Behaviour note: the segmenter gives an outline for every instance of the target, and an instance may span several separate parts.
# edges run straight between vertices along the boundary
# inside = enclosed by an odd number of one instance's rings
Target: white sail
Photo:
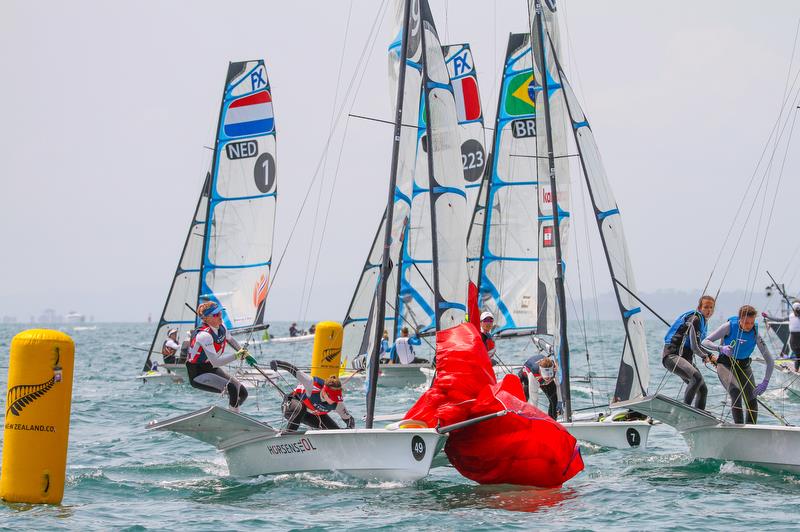
[[[439,40],[427,0],[420,0],[424,72],[425,112],[428,139],[426,148],[430,183],[431,211],[433,238],[433,282],[437,330],[445,330],[463,322],[466,312],[467,280],[466,255],[466,198],[460,152],[460,140],[457,111],[452,87]]]
[[[472,214],[481,182],[487,162],[486,145],[482,110],[476,69],[471,49],[468,43],[444,45],[443,50],[456,104],[461,144],[461,158],[467,196],[467,212]]]
[[[392,267],[387,276],[384,327],[389,333],[391,342],[394,334],[396,295],[398,287],[397,272],[399,268],[403,233],[411,209],[412,199],[412,184],[415,171],[418,131],[413,125],[417,123],[421,96],[422,60],[419,8],[412,2],[408,34],[407,55],[402,109],[395,109],[399,76],[404,9],[403,2],[396,2],[393,18],[394,38],[388,49],[388,66],[391,110],[400,114],[402,125],[398,152],[397,171],[391,227],[391,243],[389,254]],[[378,234],[372,244],[369,255],[358,282],[344,321],[343,357],[353,358],[359,355],[371,352],[377,325],[370,317],[376,313],[374,301],[380,273],[380,266],[383,250],[383,233],[386,221],[384,212]]]
[[[185,338],[185,331],[192,331],[195,326],[196,316],[193,310],[196,306],[199,284],[201,260],[205,231],[206,216],[210,186],[211,176],[207,174],[192,221],[189,228],[180,259],[172,281],[144,367],[144,371],[148,371],[151,367],[151,361],[154,355],[160,361],[161,348],[166,340],[168,331],[173,328],[178,329],[178,344]]]
[[[590,195],[618,301],[626,335],[614,397],[614,401],[622,401],[639,398],[646,395],[649,382],[648,356],[644,323],[638,302],[625,288],[636,294],[636,286],[627,246],[620,213],[602,163],[600,155],[590,126],[573,92],[563,71],[559,69],[559,79],[563,87],[585,179]]]
[[[266,69],[262,60],[230,63],[219,122],[212,179],[199,297],[200,301],[215,301],[223,305],[223,321],[230,331],[262,324],[271,262],[276,199],[276,137],[271,93]]]
[[[568,158],[568,122],[563,89],[557,81],[556,58],[559,46],[554,2],[541,3],[545,25],[545,65],[540,64],[538,24],[534,23],[535,7],[531,1],[531,37],[534,73],[534,83],[530,88],[535,97],[537,113],[536,120],[536,131],[545,132],[544,97],[548,98],[558,204],[560,238],[562,261],[566,266],[566,250],[568,250],[570,197],[569,188],[570,180]],[[539,220],[539,276],[538,305],[539,312],[538,333],[556,336],[559,332],[556,290],[554,279],[556,275],[556,253],[553,230],[554,210],[552,198],[547,142],[546,135],[542,134],[537,137],[538,169],[538,179],[540,183],[538,194]],[[547,78],[548,96],[542,89],[545,74]]]
[[[534,331],[537,325],[537,274],[539,220],[537,214],[537,193],[540,182],[537,178],[537,146],[535,105],[531,88],[534,83],[532,70],[529,38],[528,34],[511,34],[508,43],[496,118],[491,165],[474,212],[468,252],[473,273],[471,277],[479,289],[480,305],[495,314],[495,334],[504,335]]]

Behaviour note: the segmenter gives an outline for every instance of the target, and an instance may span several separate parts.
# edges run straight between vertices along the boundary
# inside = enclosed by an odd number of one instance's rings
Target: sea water
[[[561,488],[545,490],[512,486],[481,486],[460,476],[453,468],[434,468],[428,478],[412,484],[361,481],[339,474],[288,474],[251,478],[230,478],[223,456],[209,446],[175,433],[146,431],[148,421],[162,420],[212,404],[227,405],[226,398],[192,389],[187,385],[143,383],[138,377],[146,350],[155,327],[145,324],[98,324],[95,329],[58,325],[77,342],[66,488],[63,503],[57,507],[0,503],[0,528],[11,529],[243,530],[248,529],[423,529],[427,530],[504,529],[774,529],[796,527],[800,476],[770,472],[751,465],[712,460],[691,460],[682,437],[665,424],[651,429],[647,450],[611,450],[582,443],[585,470]],[[618,322],[571,325],[572,375],[596,375],[592,384],[577,382],[573,387],[574,409],[607,403],[614,381],[617,372],[623,334]],[[664,327],[648,322],[651,378],[650,390],[676,397],[682,385],[674,375],[665,379],[660,357]],[[280,398],[272,388],[253,390],[242,411],[281,427]],[[308,365],[311,344],[271,345],[252,350],[262,364],[275,357]],[[377,413],[391,413],[411,406],[423,389],[379,388]],[[520,363],[536,352],[529,339],[499,341],[498,354],[506,364]],[[774,388],[764,398],[791,422],[800,422],[800,403]],[[5,390],[10,338],[30,326],[3,324],[0,328],[0,377]],[[709,408],[720,411],[724,394],[712,370],[702,369],[709,386]],[[363,391],[350,389],[345,402],[359,419],[365,412]],[[284,334],[288,324],[275,324],[271,331]],[[762,411],[762,422],[775,423]],[[764,367],[754,366],[758,378]],[[295,383],[279,382],[285,389]]]

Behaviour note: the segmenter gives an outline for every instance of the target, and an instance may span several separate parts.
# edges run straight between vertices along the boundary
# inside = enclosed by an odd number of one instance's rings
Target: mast
[[[376,303],[375,336],[369,366],[369,386],[367,398],[366,428],[371,429],[373,427],[375,403],[379,370],[379,352],[383,329],[382,325],[385,319],[385,303],[390,259],[391,233],[401,134],[408,41],[408,30],[411,0],[404,0],[404,13],[401,43],[394,130],[390,176],[384,235],[384,245],[379,280],[376,293]]]
[[[555,282],[557,301],[559,309],[559,334],[560,338],[559,355],[562,365],[562,396],[564,405],[566,421],[571,421],[572,417],[571,398],[569,380],[569,349],[567,335],[566,301],[563,278],[563,266],[560,233],[560,219],[555,169],[549,100],[549,92],[544,43],[544,27],[541,0],[535,0],[537,35],[539,54],[541,83],[543,92],[543,101],[549,175],[553,207],[553,231],[556,262]]]
[[[219,141],[220,131],[224,118],[224,112],[226,96],[231,75],[231,68],[234,63],[230,61],[223,88],[219,111],[217,128],[215,134],[215,139],[213,155],[211,167],[211,174],[208,186],[208,197],[206,209],[206,216],[204,236],[201,256],[199,277],[198,284],[198,293],[195,307],[199,306],[200,302],[200,298],[203,292],[204,276],[204,271],[208,249],[208,244],[210,239],[212,218],[212,200],[214,185],[218,170],[217,164],[219,153]],[[198,322],[197,316],[195,319],[195,326]]]

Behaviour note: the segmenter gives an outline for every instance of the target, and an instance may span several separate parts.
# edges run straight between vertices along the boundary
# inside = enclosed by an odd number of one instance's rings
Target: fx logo
[[[458,55],[453,58],[453,65],[454,77],[459,77],[463,75],[467,74],[473,70],[472,64],[470,62],[470,56],[468,50],[464,50],[461,54]]]
[[[263,67],[253,71],[250,75],[250,79],[252,87],[252,91],[258,89],[267,85],[267,84],[264,78],[265,71],[264,71]]]

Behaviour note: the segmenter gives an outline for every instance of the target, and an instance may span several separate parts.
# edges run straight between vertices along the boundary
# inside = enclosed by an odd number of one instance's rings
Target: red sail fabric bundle
[[[515,375],[507,375],[501,383],[497,383],[489,358],[477,328],[469,322],[437,333],[436,376],[434,383],[407,413],[404,418],[423,421],[431,427],[444,426],[504,410],[509,411],[506,415],[450,432],[445,450],[453,466],[464,476],[482,484],[497,484],[504,483],[544,487],[559,486],[582,470],[584,466],[575,438],[542,411],[525,402],[521,383]]]

